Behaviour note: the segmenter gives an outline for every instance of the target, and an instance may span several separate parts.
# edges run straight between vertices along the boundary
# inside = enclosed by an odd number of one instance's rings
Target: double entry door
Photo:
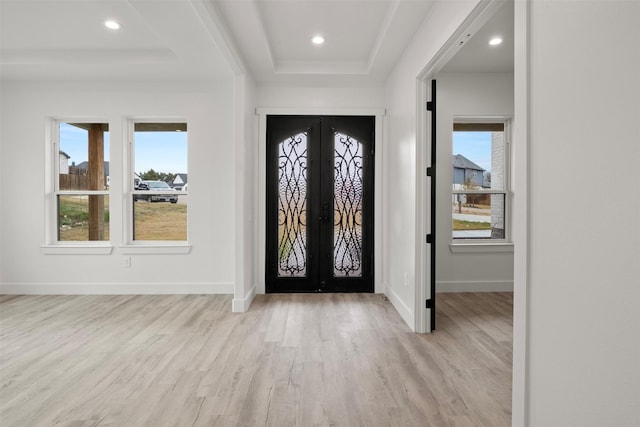
[[[375,118],[358,116],[267,116],[266,267],[266,291],[270,293],[279,292],[373,292],[373,250],[374,144]]]

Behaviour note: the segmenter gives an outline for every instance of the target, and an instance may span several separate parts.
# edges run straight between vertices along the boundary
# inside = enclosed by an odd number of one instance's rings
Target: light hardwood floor
[[[194,295],[154,296],[0,296],[0,426],[279,426],[510,426],[512,338],[512,297],[511,293],[438,294],[438,330],[432,335],[412,334],[384,295],[368,294],[259,295],[247,314],[231,314],[231,297]]]

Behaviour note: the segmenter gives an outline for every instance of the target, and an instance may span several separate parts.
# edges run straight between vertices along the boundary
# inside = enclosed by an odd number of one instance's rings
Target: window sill
[[[41,245],[41,252],[46,255],[108,255],[112,253],[113,248],[110,244],[100,245],[93,244],[89,245],[77,244],[59,244],[55,245]]]
[[[483,243],[475,242],[473,243],[452,243],[449,245],[451,253],[513,253],[514,244],[510,242],[498,243]]]
[[[122,254],[127,254],[131,255],[140,254],[189,254],[192,246],[188,244],[163,244],[155,243],[153,244],[119,245]]]

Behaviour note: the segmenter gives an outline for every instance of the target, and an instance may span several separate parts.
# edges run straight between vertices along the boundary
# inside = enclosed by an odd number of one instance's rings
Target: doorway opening
[[[267,165],[265,283],[267,293],[284,292],[374,292],[374,164],[375,116],[289,116],[269,115],[267,119],[266,157]]]
[[[476,177],[462,177],[461,183],[456,181],[456,155],[452,139],[454,133],[461,124],[483,122],[506,121],[514,116],[514,76],[513,39],[514,3],[493,2],[477,10],[450,40],[447,48],[430,62],[418,79],[419,115],[418,138],[417,155],[422,169],[427,167],[427,176],[419,176],[417,181],[418,229],[416,244],[416,321],[415,326],[416,332],[428,332],[435,329],[436,288],[438,292],[484,292],[513,290],[513,242],[508,234],[509,225],[509,189],[488,187],[490,176],[482,175],[492,167],[479,165]],[[477,208],[484,201],[481,218],[464,216],[475,212],[467,212],[467,198]],[[504,36],[504,42],[498,50],[488,44],[489,36],[499,32]],[[424,109],[425,103],[435,108],[435,97],[438,97],[438,118]],[[425,244],[425,235],[437,235],[437,244]],[[437,178],[437,188],[430,188],[434,178]],[[437,277],[432,273],[436,265],[438,269]],[[437,79],[437,90],[432,81]],[[437,204],[437,213],[431,210]]]

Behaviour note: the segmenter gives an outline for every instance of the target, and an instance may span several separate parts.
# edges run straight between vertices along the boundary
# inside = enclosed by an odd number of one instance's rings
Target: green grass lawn
[[[59,211],[58,213],[59,241],[87,241],[89,238],[89,211],[88,196],[73,196],[65,195],[59,197]],[[109,240],[109,224],[110,220],[109,207],[109,196],[102,196],[104,199],[105,212],[104,210],[104,240]]]
[[[468,221],[453,219],[453,230],[491,230],[491,224],[488,222],[480,222]]]

